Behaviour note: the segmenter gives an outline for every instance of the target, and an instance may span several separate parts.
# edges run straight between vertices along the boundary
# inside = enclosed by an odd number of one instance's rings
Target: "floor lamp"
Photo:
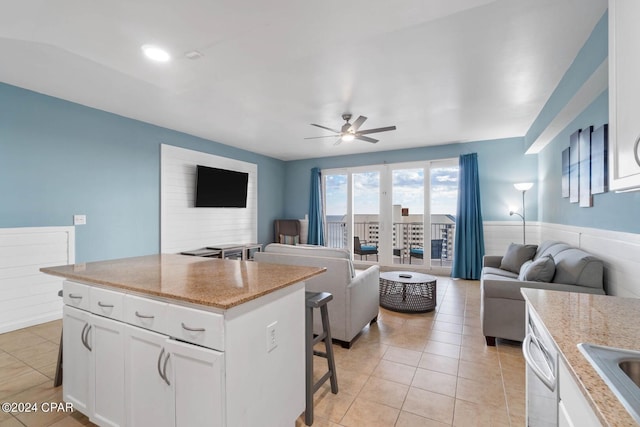
[[[522,214],[518,213],[513,210],[510,211],[510,216],[516,215],[521,217],[523,222],[523,244],[526,244],[526,234],[525,205],[525,195],[526,191],[533,187],[533,183],[528,182],[526,183],[515,183],[514,186],[517,190],[522,192]]]

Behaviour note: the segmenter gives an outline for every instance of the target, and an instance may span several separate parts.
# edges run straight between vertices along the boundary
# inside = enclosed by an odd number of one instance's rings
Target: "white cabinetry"
[[[125,391],[127,404],[127,426],[140,426],[169,427],[176,426],[222,426],[224,422],[223,387],[223,353],[170,339],[165,335],[128,325],[126,329],[126,362],[127,370]]]
[[[90,414],[92,409],[89,400],[89,383],[90,361],[91,355],[90,350],[85,341],[85,333],[89,324],[90,313],[70,307],[66,304],[63,308],[63,348],[64,352],[63,365],[63,397],[66,402],[72,403],[75,409],[87,415]]]
[[[98,316],[65,305],[63,320],[63,347],[65,354],[63,361],[63,400],[73,403],[74,408],[88,415],[91,420],[98,424],[108,426],[124,426],[124,366],[122,358],[124,341],[123,334],[124,325],[120,322]]]
[[[582,427],[599,427],[602,425],[591,407],[582,393],[577,384],[563,361],[559,365],[559,392],[560,396],[559,407],[559,426]]]
[[[224,398],[223,353],[174,340],[169,338],[165,342],[165,347],[170,357],[165,375],[172,388],[176,426],[207,426],[216,427],[224,425]],[[197,410],[206,407],[206,411]],[[192,380],[197,377],[197,381]]]
[[[66,281],[64,285],[63,349],[64,353],[63,398],[99,426],[163,427],[272,426],[292,425],[304,408],[304,321],[304,283],[299,283],[237,306],[222,313],[178,304]],[[278,323],[278,347],[269,351],[265,344],[267,325]]]
[[[170,385],[166,382],[163,370],[167,355],[163,346],[167,336],[132,326],[126,326],[126,361],[127,371],[125,392],[127,404],[127,426],[145,426],[168,427],[175,424],[172,418],[171,392]]]
[[[640,99],[637,95],[640,91],[640,55],[638,51],[638,46],[640,42],[640,27],[637,22],[637,18],[640,14],[640,3],[636,0],[609,0],[609,129],[610,138],[609,165],[610,189],[615,190],[621,190],[635,188],[640,188],[640,122],[638,118],[640,114]]]

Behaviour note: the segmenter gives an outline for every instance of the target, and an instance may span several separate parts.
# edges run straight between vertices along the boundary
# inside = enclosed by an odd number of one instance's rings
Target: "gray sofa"
[[[481,313],[482,331],[488,345],[495,345],[495,338],[501,338],[518,341],[523,341],[525,334],[525,303],[520,288],[531,288],[595,294],[605,294],[603,287],[603,264],[601,260],[581,250],[561,242],[546,241],[537,248],[533,261],[545,256],[551,255],[555,264],[555,272],[550,282],[529,281],[519,280],[518,274],[500,268],[503,256],[485,256],[483,260],[483,268],[481,278]]]
[[[355,270],[352,263],[350,252],[346,250],[304,245],[295,246],[274,243],[266,246],[263,252],[256,253],[254,259],[258,262],[280,264],[326,267],[326,273],[310,279],[306,283],[306,291],[327,292],[333,294],[333,300],[329,302],[328,307],[332,338],[340,343],[344,348],[350,348],[360,332],[366,325],[377,320],[379,305],[379,266],[372,266],[364,270]],[[314,331],[319,334],[322,330],[320,317],[317,313],[314,317]]]

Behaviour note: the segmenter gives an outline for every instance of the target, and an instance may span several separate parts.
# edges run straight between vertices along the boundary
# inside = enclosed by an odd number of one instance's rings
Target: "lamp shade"
[[[533,184],[534,183],[527,182],[525,183],[515,183],[514,186],[518,191],[526,191],[532,188]]]

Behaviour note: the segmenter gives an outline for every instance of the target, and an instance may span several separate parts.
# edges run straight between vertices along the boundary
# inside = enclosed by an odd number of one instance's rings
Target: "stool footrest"
[[[332,372],[330,371],[329,371],[325,373],[322,378],[319,379],[313,386],[313,393],[314,393],[332,376]]]
[[[313,339],[313,344],[314,346],[318,343],[325,340],[327,337],[327,336],[326,332],[323,332],[323,333],[317,336]]]
[[[328,358],[328,356],[326,352],[323,352],[315,350],[314,349],[313,353],[316,357],[317,356],[325,358]]]

